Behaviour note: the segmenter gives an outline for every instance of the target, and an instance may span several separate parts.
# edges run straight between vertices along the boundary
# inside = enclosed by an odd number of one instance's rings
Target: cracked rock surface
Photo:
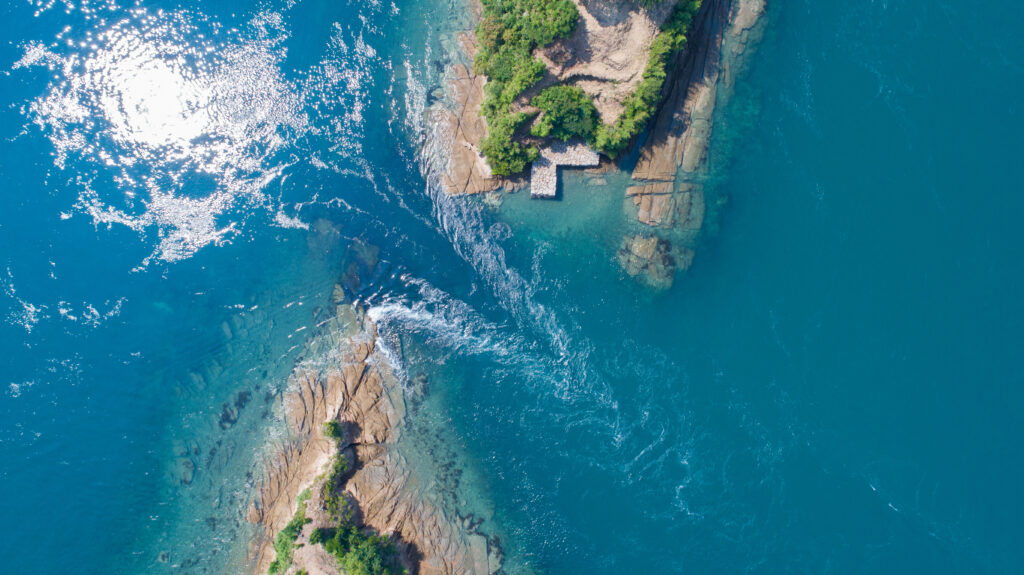
[[[274,556],[273,538],[294,515],[299,494],[306,488],[312,489],[306,516],[314,520],[302,529],[294,556],[295,568],[304,568],[310,573],[340,573],[332,558],[319,546],[307,543],[313,528],[331,526],[319,494],[325,472],[338,449],[352,459],[354,470],[344,486],[362,524],[395,540],[404,566],[411,572],[425,575],[488,574],[500,570],[500,555],[485,535],[466,529],[427,499],[421,487],[431,482],[414,476],[401,453],[395,447],[405,423],[407,405],[404,393],[385,361],[377,355],[375,325],[349,305],[339,305],[334,359],[320,369],[296,368],[284,406],[288,437],[279,441],[275,456],[269,460],[257,497],[249,509],[249,519],[263,528],[263,535],[253,549],[255,573],[265,573]],[[345,431],[340,446],[323,434],[323,424],[329,420],[340,420]]]

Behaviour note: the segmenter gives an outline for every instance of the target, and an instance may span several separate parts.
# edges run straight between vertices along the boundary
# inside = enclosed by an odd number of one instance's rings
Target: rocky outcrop
[[[662,240],[673,245],[691,245],[702,227],[705,214],[705,183],[709,170],[708,150],[711,141],[716,109],[722,106],[732,94],[737,74],[743,69],[747,56],[760,37],[766,0],[704,0],[690,33],[686,48],[675,56],[665,101],[653,122],[631,176],[639,183],[625,191],[637,208],[637,219],[648,226]],[[672,285],[661,277],[647,278],[658,285]],[[680,270],[686,269],[691,258],[687,258],[676,267]],[[636,269],[634,265],[624,269],[633,276]]]
[[[626,194],[638,208],[637,217],[644,224],[666,228],[673,228],[683,232],[681,240],[694,240],[702,225],[705,211],[703,191],[693,184],[684,183],[677,185],[672,181],[656,181],[627,188]]]
[[[674,70],[664,104],[656,117],[633,172],[633,178],[639,180],[676,181],[679,169],[684,179],[690,179],[706,167],[708,146],[711,135],[715,108],[732,93],[737,73],[741,70],[750,47],[759,40],[761,29],[758,25],[766,7],[766,0],[705,0],[694,23],[686,49],[675,56]]]
[[[452,71],[450,86],[453,103],[451,109],[441,109],[439,121],[445,138],[451,142],[448,154],[446,169],[441,173],[441,183],[448,194],[473,194],[497,189],[502,183],[501,179],[493,177],[489,166],[479,148],[480,143],[486,135],[486,122],[480,112],[485,77],[474,73],[466,65],[458,64]]]
[[[710,131],[720,60],[722,34],[730,8],[734,0],[704,0],[695,20],[685,49],[675,55],[665,100],[651,126],[650,134],[641,150],[639,159],[633,171],[633,178],[639,180],[674,181],[680,168],[687,172],[694,172],[703,162]]]
[[[427,499],[418,486],[431,484],[428,479],[414,477],[396,445],[402,433],[407,407],[405,396],[385,361],[378,354],[374,323],[349,304],[340,304],[330,330],[331,358],[324,366],[296,368],[285,403],[284,416],[288,434],[274,450],[247,517],[262,528],[263,534],[253,548],[255,573],[265,573],[274,556],[273,538],[294,516],[298,494],[309,487],[311,493],[306,515],[313,521],[301,530],[293,565],[313,573],[339,573],[334,561],[319,545],[307,544],[313,528],[332,526],[320,495],[324,472],[341,449],[342,456],[349,458],[355,470],[346,481],[345,489],[362,524],[395,540],[407,570],[424,575],[487,574],[500,570],[500,553],[484,535],[465,529]],[[345,431],[340,445],[323,434],[324,422],[338,419]]]
[[[440,144],[440,150],[435,150],[445,159],[440,171],[440,182],[445,192],[453,195],[474,194],[502,189],[515,189],[524,186],[527,181],[522,176],[503,178],[494,176],[480,148],[481,143],[487,134],[486,121],[481,112],[486,77],[473,71],[472,67],[458,62],[447,71],[448,98],[447,105],[433,107],[430,111],[430,121],[436,131],[434,136],[437,141],[429,143],[432,147]],[[458,38],[464,55],[473,55],[476,50],[476,39],[472,33],[463,33]]]

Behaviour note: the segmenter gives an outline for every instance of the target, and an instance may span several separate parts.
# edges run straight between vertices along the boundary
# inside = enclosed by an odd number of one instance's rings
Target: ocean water
[[[367,244],[379,248],[354,295],[370,309],[406,380],[427,381],[427,397],[413,414],[410,455],[427,473],[439,463],[465,469],[459,484],[439,483],[455,506],[475,511],[502,540],[510,573],[1012,573],[1022,565],[1021,365],[1024,271],[1018,221],[1024,205],[1015,171],[1024,125],[1017,102],[1024,82],[1024,9],[1008,1],[771,2],[764,42],[715,130],[713,196],[722,199],[701,236],[694,264],[667,292],[651,292],[623,275],[613,258],[629,216],[621,176],[566,175],[561,202],[534,202],[512,193],[496,207],[477,198],[448,198],[435,189],[434,138],[424,110],[445,101],[443,71],[456,59],[457,33],[473,26],[460,2],[68,2],[7,2],[0,54],[0,176],[0,476],[3,573],[241,573],[253,531],[244,518],[263,455],[280,431],[279,402],[292,366],[314,355],[335,282]]]

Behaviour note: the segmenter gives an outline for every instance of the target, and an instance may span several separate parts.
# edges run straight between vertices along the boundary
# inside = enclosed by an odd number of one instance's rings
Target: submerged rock
[[[222,410],[218,422],[221,429],[227,429],[233,426],[238,421],[239,411],[229,403],[224,403],[222,406]]]
[[[503,196],[501,193],[494,191],[490,191],[483,194],[483,201],[485,205],[492,209],[496,209],[500,208],[503,202]]]
[[[340,284],[335,284],[333,288],[332,295],[332,302],[335,304],[339,304],[345,301],[345,294],[344,290]]]
[[[668,289],[673,283],[676,270],[685,270],[691,265],[694,251],[684,246],[674,248],[668,240],[656,236],[632,235],[625,238],[617,256],[618,261],[628,275],[639,279],[650,286],[659,289]]]
[[[195,473],[195,464],[190,458],[180,458],[178,461],[178,473],[179,483],[183,485],[190,485],[193,481]]]
[[[244,390],[239,392],[236,396],[235,403],[235,407],[240,410],[244,408],[249,402],[252,398],[252,394],[249,390]]]
[[[340,294],[335,289],[334,298],[340,295],[341,299],[334,302],[343,301],[346,293],[353,295],[357,294],[362,286],[368,284],[376,269],[379,262],[379,247],[359,239],[355,239],[350,245],[342,261],[343,272],[341,285],[342,289]]]

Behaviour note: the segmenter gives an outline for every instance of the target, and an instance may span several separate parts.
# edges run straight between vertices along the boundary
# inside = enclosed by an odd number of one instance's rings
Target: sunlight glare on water
[[[76,207],[99,224],[124,224],[142,235],[155,231],[160,241],[148,259],[178,260],[209,244],[221,242],[238,232],[236,222],[228,221],[227,212],[269,205],[262,192],[293,160],[285,154],[294,141],[305,134],[309,125],[300,91],[280,74],[278,45],[288,37],[276,13],[257,14],[243,34],[187,12],[154,12],[135,8],[130,16],[102,30],[90,30],[80,39],[71,39],[67,30],[58,37],[65,45],[29,44],[15,68],[42,64],[57,72],[47,92],[28,105],[28,116],[53,142],[56,167],[63,169],[71,156],[95,167],[94,173],[78,175],[80,191]],[[97,179],[112,179],[119,196],[104,196],[95,190],[111,186],[93,185]]]
[[[170,64],[147,56],[132,55],[122,60],[114,60],[108,70],[99,69],[101,73],[106,73],[114,90],[114,94],[105,94],[100,98],[106,118],[110,120],[118,138],[125,142],[143,144],[153,147],[172,145],[178,148],[187,148],[192,141],[209,131],[210,123],[208,109],[211,91],[209,86],[188,78],[177,62]],[[152,51],[152,46],[142,45],[143,53]]]

